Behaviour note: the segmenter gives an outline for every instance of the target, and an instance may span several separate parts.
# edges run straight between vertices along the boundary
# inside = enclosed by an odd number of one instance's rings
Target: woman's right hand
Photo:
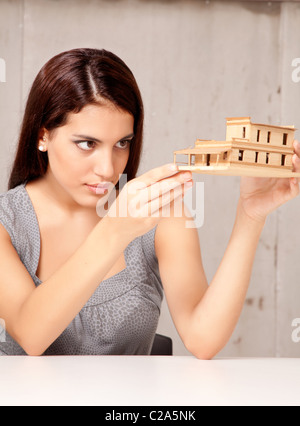
[[[123,235],[131,240],[146,233],[156,226],[162,217],[166,217],[172,204],[177,201],[181,203],[186,190],[192,187],[193,184],[191,172],[179,172],[178,167],[174,164],[168,164],[154,169],[128,182],[123,188],[116,199],[111,206],[107,214],[112,220],[114,227],[120,236]]]

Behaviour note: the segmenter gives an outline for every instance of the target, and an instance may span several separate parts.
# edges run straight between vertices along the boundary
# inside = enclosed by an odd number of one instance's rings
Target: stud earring
[[[46,147],[45,145],[40,143],[38,147],[39,151],[43,152],[46,151]],[[43,142],[46,143],[46,138],[44,135],[43,140]]]

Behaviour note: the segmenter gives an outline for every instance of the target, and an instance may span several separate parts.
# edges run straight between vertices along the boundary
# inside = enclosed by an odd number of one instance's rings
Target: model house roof
[[[266,124],[255,123],[251,122],[251,117],[228,117],[227,119],[226,117],[227,123],[228,125],[235,124],[243,124],[241,123],[250,124],[255,126],[264,127],[268,127],[276,129],[284,129],[282,128],[289,130],[297,130],[294,125],[286,126],[281,126]]]

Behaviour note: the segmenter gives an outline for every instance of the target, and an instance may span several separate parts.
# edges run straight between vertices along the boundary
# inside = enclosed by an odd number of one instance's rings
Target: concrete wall
[[[145,101],[146,116],[144,157],[140,168],[141,172],[173,160],[173,151],[193,145],[197,138],[224,140],[226,132],[226,117],[251,116],[254,122],[300,126],[300,78],[299,62],[294,60],[300,57],[300,4],[296,2],[242,2],[181,0],[0,0],[0,56],[6,62],[6,83],[0,83],[0,190],[5,190],[25,100],[32,80],[45,61],[61,51],[77,47],[103,47],[114,52],[124,59],[136,75]],[[284,206],[269,217],[259,244],[250,287],[241,318],[229,343],[219,356],[299,356],[300,344],[292,341],[292,321],[300,316],[300,294],[299,229],[298,224],[300,198]],[[199,233],[207,277],[211,279],[224,253],[233,223],[239,191],[239,178],[195,175],[196,182],[205,182],[205,222]],[[187,354],[172,324],[167,308],[164,304],[159,328],[160,332],[170,335],[174,341],[175,354]]]

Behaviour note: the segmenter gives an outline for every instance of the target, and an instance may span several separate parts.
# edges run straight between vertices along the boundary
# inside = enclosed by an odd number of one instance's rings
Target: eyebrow
[[[79,138],[83,140],[87,140],[95,142],[102,143],[102,141],[98,139],[91,136],[83,135],[73,135],[73,137]],[[134,133],[132,133],[120,139],[118,142],[129,139],[132,139],[134,137]]]

